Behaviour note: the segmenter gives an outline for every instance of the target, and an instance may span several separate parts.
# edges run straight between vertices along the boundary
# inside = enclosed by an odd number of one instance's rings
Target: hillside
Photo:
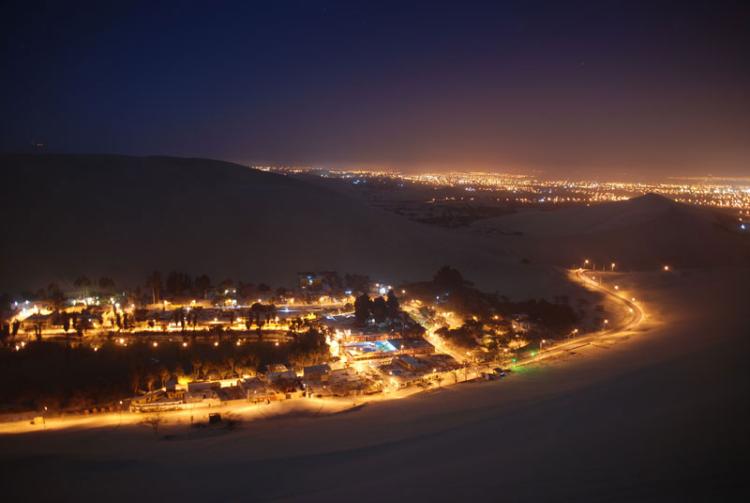
[[[0,189],[0,207],[3,217],[0,231],[7,242],[0,253],[0,291],[41,288],[53,281],[65,286],[81,274],[94,278],[110,275],[119,285],[140,285],[152,270],[180,270],[193,274],[207,273],[216,280],[226,278],[277,285],[292,285],[297,271],[326,270],[367,274],[371,277],[394,282],[429,278],[443,264],[453,264],[483,287],[513,295],[554,295],[560,280],[544,272],[519,267],[516,259],[503,263],[501,251],[476,244],[476,239],[407,221],[336,192],[279,175],[257,171],[235,164],[211,160],[158,157],[32,155],[7,155],[0,158],[6,181]]]
[[[679,267],[700,267],[750,264],[750,239],[730,226],[727,217],[709,210],[682,204],[654,194],[650,194],[627,201],[601,204],[589,207],[582,206],[550,211],[530,211],[484,221],[474,226],[476,232],[500,239],[519,254],[536,261],[568,266],[580,263],[585,257],[602,264],[614,261],[627,268],[646,269],[669,264]]]

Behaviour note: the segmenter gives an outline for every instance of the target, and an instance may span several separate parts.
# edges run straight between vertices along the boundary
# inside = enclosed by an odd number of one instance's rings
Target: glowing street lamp
[[[664,271],[666,272],[670,271],[670,266],[668,265],[664,265],[663,268]]]
[[[611,269],[613,272],[616,266],[616,263],[614,262],[612,262],[611,265]]]

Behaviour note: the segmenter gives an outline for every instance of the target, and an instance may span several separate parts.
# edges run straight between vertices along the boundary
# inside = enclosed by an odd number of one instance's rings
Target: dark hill
[[[600,263],[614,261],[631,268],[651,268],[669,264],[679,267],[699,267],[750,264],[750,239],[736,230],[735,222],[724,214],[698,207],[682,204],[656,194],[650,194],[626,201],[601,204],[589,207],[582,206],[551,211],[534,211],[493,219],[475,227],[483,233],[521,234],[507,241],[521,253],[539,261],[567,266],[578,263],[587,256]]]
[[[37,289],[52,281],[65,284],[82,274],[94,278],[106,275],[125,285],[142,284],[151,271],[181,270],[193,274],[207,273],[217,281],[227,277],[244,281],[291,285],[297,271],[320,270],[361,273],[392,281],[427,278],[443,264],[466,265],[462,269],[472,278],[472,271],[499,270],[487,264],[496,262],[497,256],[463,244],[459,236],[408,221],[319,186],[225,162],[185,158],[69,155],[6,155],[0,157],[4,181],[0,189],[1,229],[4,241],[0,255],[0,290]]]

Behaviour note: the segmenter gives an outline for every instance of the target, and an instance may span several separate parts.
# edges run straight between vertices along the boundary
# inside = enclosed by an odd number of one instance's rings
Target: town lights
[[[182,342],[182,347],[184,348],[188,346],[188,343],[186,342]]]
[[[664,271],[666,272],[670,271],[670,266],[668,265],[664,265],[663,268]]]
[[[155,340],[152,344],[152,345],[154,348],[158,347],[158,342],[156,341]]]

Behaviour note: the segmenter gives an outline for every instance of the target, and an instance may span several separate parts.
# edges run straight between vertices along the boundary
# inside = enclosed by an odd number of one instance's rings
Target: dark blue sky
[[[3,6],[0,63],[2,77],[0,149],[23,150],[33,140],[44,142],[53,152],[100,152],[200,156],[259,163],[396,167],[401,169],[474,168],[544,172],[553,176],[592,173],[603,176],[656,175],[750,175],[750,9],[741,2],[485,2],[265,2],[125,2],[119,3],[25,2]]]

